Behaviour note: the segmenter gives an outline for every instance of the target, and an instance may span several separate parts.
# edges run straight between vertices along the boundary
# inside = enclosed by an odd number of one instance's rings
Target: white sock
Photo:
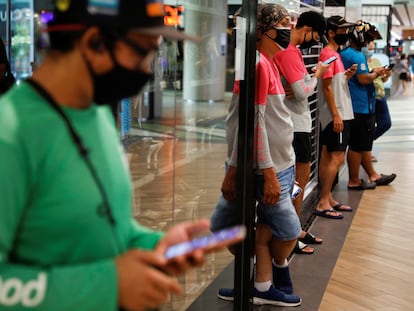
[[[272,263],[275,267],[280,268],[284,268],[288,266],[288,262],[286,258],[284,264],[280,265],[276,264],[274,260],[275,259],[272,259]]]
[[[268,291],[272,284],[273,283],[269,280],[270,281],[262,282],[254,282],[254,285],[257,290],[261,292],[265,292]]]

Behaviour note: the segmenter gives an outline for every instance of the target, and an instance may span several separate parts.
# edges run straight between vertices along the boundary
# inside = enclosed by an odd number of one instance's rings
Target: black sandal
[[[308,232],[307,231],[305,237],[297,239],[300,241],[306,244],[322,244],[323,241],[317,241],[315,236],[312,234]]]
[[[314,253],[314,250],[307,252],[309,251],[305,251],[305,248],[310,246],[300,241],[297,241],[297,242],[293,251],[294,253],[299,254],[303,254],[310,255]]]

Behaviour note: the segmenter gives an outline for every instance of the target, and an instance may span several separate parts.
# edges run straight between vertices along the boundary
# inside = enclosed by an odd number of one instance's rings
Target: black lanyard
[[[71,135],[72,139],[76,146],[82,159],[83,159],[99,191],[102,198],[102,202],[98,208],[98,214],[107,218],[112,227],[115,227],[115,219],[111,210],[108,198],[103,186],[91,161],[89,155],[89,151],[85,146],[79,134],[77,133],[69,119],[62,109],[45,89],[35,81],[31,79],[25,80],[44,98],[51,108],[55,110],[64,122]]]

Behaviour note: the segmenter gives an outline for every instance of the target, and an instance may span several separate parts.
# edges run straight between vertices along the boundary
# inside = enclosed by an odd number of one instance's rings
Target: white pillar
[[[225,89],[226,53],[227,37],[226,31],[227,25],[227,1],[219,0],[186,0],[184,25],[186,32],[196,35],[201,38],[201,41],[196,43],[190,42],[185,42],[184,49],[183,90],[183,99],[187,101],[216,101],[223,100]]]

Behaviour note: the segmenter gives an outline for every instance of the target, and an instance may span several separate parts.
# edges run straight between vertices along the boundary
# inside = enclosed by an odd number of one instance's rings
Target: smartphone
[[[302,189],[299,185],[295,183],[293,187],[292,193],[291,197],[293,200],[297,198],[302,191]]]
[[[180,243],[169,247],[165,254],[166,258],[169,259],[182,255],[189,253],[197,249],[203,249],[208,252],[220,249],[229,245],[239,242],[245,238],[246,234],[246,228],[242,225],[226,228],[212,233],[208,235],[192,239],[192,240]]]
[[[329,58],[322,62],[323,64],[327,65],[331,63],[337,59],[337,57],[335,56],[333,56]]]
[[[388,65],[387,64],[386,69],[388,69],[389,70],[393,68],[395,64],[393,63],[392,63]]]

